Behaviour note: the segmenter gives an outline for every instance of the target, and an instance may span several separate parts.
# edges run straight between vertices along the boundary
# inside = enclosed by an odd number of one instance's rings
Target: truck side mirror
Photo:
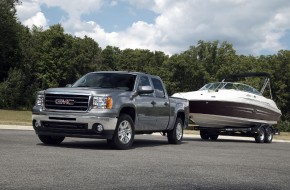
[[[149,94],[154,92],[153,88],[150,86],[139,86],[138,91],[137,91],[139,95],[144,94]]]

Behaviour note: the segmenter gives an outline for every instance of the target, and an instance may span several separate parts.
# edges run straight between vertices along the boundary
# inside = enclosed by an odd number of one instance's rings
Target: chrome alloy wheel
[[[183,135],[182,124],[180,123],[178,123],[176,127],[176,136],[177,140],[180,140],[181,139]]]
[[[123,121],[119,124],[118,133],[118,137],[119,141],[123,144],[128,144],[132,137],[132,127],[130,123],[127,121],[125,120]]]

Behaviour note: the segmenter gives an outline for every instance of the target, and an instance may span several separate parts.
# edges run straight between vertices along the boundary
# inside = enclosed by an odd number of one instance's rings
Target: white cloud
[[[85,2],[82,0],[24,0],[21,4],[17,6],[17,14],[20,19],[24,24],[28,23],[30,28],[32,24],[39,26],[40,21],[46,19],[43,13],[41,15],[41,5],[45,5],[48,7],[57,7],[64,11],[68,14],[68,18],[62,18],[62,24],[67,32],[72,32],[82,30],[85,22],[81,21],[81,16],[88,14],[99,9],[102,5],[102,0],[86,0]],[[41,24],[47,23],[46,21]],[[36,19],[39,18],[39,20]]]
[[[68,14],[68,18],[67,19],[63,18],[62,20],[62,24],[66,31],[69,32],[73,33],[75,31],[79,31],[84,29],[86,25],[86,22],[82,21],[81,18],[82,15],[87,15],[94,11],[98,11],[101,7],[103,3],[102,0],[86,0],[85,2],[82,0],[39,0],[39,3],[47,5],[49,7],[58,7],[64,11]]]
[[[119,3],[115,0],[113,0],[112,2],[111,0],[110,6],[117,6],[118,4]]]
[[[260,41],[257,41],[253,46],[253,51],[257,53],[262,50],[267,50],[271,49],[276,51],[287,48],[288,47],[284,47],[280,42],[280,39],[285,35],[286,31],[290,29],[290,7],[284,9],[278,13],[273,16],[273,18],[263,25],[260,29],[260,33],[264,35],[261,35],[265,37]]]
[[[16,6],[17,10],[17,14],[21,21],[24,21],[36,15],[36,13],[41,11],[39,4],[37,0],[27,0],[25,1],[24,1],[20,4]]]
[[[86,23],[86,24],[90,25],[91,29],[89,32],[85,31],[81,31],[75,32],[75,35],[79,37],[83,37],[86,36],[90,37],[94,39],[101,45],[103,45],[103,47],[111,43],[112,40],[117,39],[118,39],[118,33],[113,32],[111,33],[106,33],[104,29],[103,29],[98,25],[95,22],[91,21],[90,21]]]
[[[37,0],[27,0],[16,6],[17,10],[17,14],[20,19],[24,25],[30,27],[31,29],[33,25],[40,27],[46,28],[47,26],[47,20],[44,15],[41,11],[39,4]]]
[[[45,17],[43,13],[41,12],[37,12],[36,15],[35,15],[28,19],[24,21],[23,25],[24,23],[24,25],[30,27],[31,29],[33,25],[38,26],[36,27],[41,27],[46,28],[47,26],[47,22]]]
[[[125,31],[120,32],[112,36],[108,33],[106,41],[92,37],[104,47],[105,44],[115,45],[121,48],[147,48],[153,50],[160,50],[172,54],[185,50],[191,45],[196,44],[198,40],[211,41],[215,40],[226,41],[233,44],[235,49],[237,49],[238,53],[258,55],[264,49],[275,52],[284,47],[280,44],[279,40],[290,27],[290,11],[290,2],[286,0],[280,0],[273,2],[259,0],[255,1],[249,0],[198,0],[194,1],[190,0],[176,1],[147,0],[137,1],[130,0],[130,3],[140,9],[149,9],[160,14],[156,19],[153,25],[142,22],[138,22],[134,23]],[[92,31],[85,31],[89,37]],[[113,38],[118,35],[117,39]]]
[[[268,1],[262,0],[179,0],[129,0],[127,1],[138,10],[134,10],[137,14],[139,9],[146,9],[154,12],[158,15],[152,25],[143,21],[137,21],[125,30],[116,32],[108,32],[94,21],[84,20],[80,19],[84,15],[88,15],[93,12],[101,10],[105,3],[101,0],[87,0],[85,3],[81,0],[38,0],[29,0],[28,3],[23,2],[24,7],[18,7],[19,15],[22,20],[33,22],[40,22],[41,14],[40,5],[44,4],[49,7],[59,7],[68,14],[68,18],[62,20],[62,24],[66,31],[78,36],[89,36],[96,40],[103,48],[107,45],[112,45],[122,48],[140,48],[163,51],[171,54],[178,53],[187,49],[191,45],[195,45],[199,40],[210,41],[216,40],[223,41],[227,41],[233,44],[238,53],[245,54],[258,54],[264,50],[271,52],[275,52],[282,48],[288,48],[282,46],[279,40],[282,38],[286,31],[290,29],[290,0],[284,0]],[[119,6],[117,1],[113,0],[108,4],[111,6]],[[27,9],[31,6],[31,14]]]

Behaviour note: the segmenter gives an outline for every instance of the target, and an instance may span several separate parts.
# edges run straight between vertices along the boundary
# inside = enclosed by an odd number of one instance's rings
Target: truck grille
[[[78,95],[58,94],[45,94],[45,108],[47,109],[56,110],[75,111],[87,111],[89,106],[89,95]]]

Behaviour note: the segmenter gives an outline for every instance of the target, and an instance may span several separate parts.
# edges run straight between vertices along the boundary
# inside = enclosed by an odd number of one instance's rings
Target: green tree
[[[160,51],[150,52],[147,51],[145,57],[144,55],[143,59],[147,59],[149,60],[144,65],[144,69],[143,69],[145,73],[149,73],[153,75],[157,75],[161,77],[165,77],[165,76],[167,73],[168,75],[167,70],[164,65],[164,63],[168,60],[169,56],[164,54],[164,53]],[[142,61],[145,62],[144,60]]]
[[[67,49],[62,51],[66,51],[66,55],[67,59],[66,61],[69,66],[66,76],[66,80],[63,81],[62,85],[64,85],[68,83],[71,83],[75,81],[83,75],[89,72],[100,70],[104,70],[101,68],[103,67],[102,62],[101,50],[102,51],[97,42],[96,43],[93,39],[86,36],[82,39],[77,37],[67,36],[68,45]]]
[[[84,74],[88,72],[96,70],[100,67],[101,57],[100,58],[101,49],[95,41],[90,38],[86,37],[84,39],[73,37],[69,34],[65,34],[63,28],[59,25],[52,25],[49,29],[44,31],[40,28],[34,28],[32,32],[33,40],[33,44],[35,49],[36,55],[37,60],[36,61],[34,70],[36,82],[39,83],[40,88],[45,89],[51,87],[64,86],[68,83],[74,82],[78,78]]]
[[[272,90],[274,98],[281,110],[283,114],[283,119],[285,119],[290,120],[290,71],[290,51],[282,50],[281,49],[276,56],[272,56],[267,60],[272,72]]]
[[[118,70],[118,64],[120,57],[122,51],[117,47],[109,46],[107,46],[101,53],[102,66],[102,70]]]
[[[150,57],[154,54],[148,50],[136,49],[135,50],[131,49],[126,49],[122,51],[119,58],[117,69],[119,70],[145,72],[145,67],[150,61]]]
[[[27,85],[26,86],[25,79],[25,75],[21,70],[17,69],[9,70],[9,74],[7,80],[4,81],[6,82],[0,83],[0,108],[7,108],[11,109],[11,108],[15,109],[21,107],[20,105],[23,105],[23,98],[25,98],[22,93],[24,92]]]
[[[8,75],[8,71],[16,65],[21,59],[20,54],[19,39],[19,35],[18,31],[20,26],[16,18],[16,13],[15,4],[20,2],[17,1],[19,0],[1,0],[0,3],[0,37],[1,35],[0,42],[0,82],[4,80]]]

